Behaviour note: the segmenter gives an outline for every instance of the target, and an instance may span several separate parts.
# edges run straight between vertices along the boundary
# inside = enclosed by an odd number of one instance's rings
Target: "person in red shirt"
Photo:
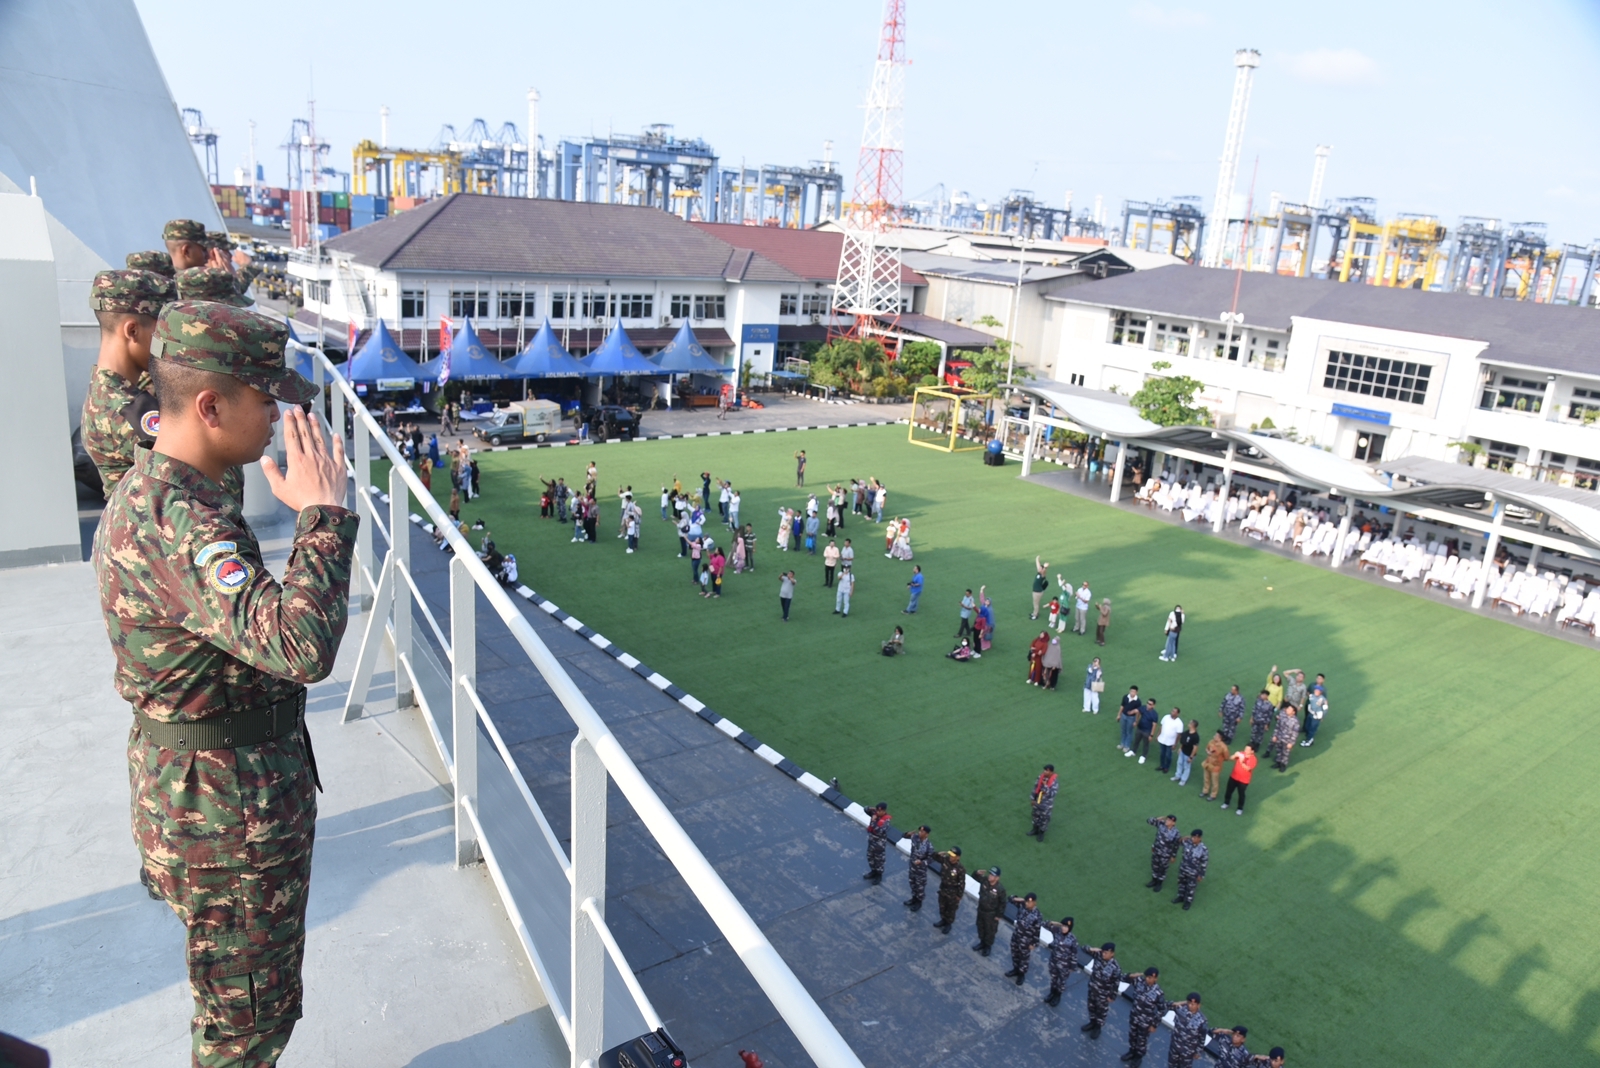
[[[1253,770],[1257,764],[1257,757],[1253,746],[1247,745],[1231,757],[1234,763],[1221,807],[1225,809],[1229,806],[1236,791],[1238,795],[1238,807],[1235,814],[1242,815],[1245,806],[1246,794]]]

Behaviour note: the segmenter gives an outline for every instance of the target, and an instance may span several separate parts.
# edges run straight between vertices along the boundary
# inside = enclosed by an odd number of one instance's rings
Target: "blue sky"
[[[1079,207],[1101,193],[1112,217],[1123,200],[1213,194],[1232,81],[1234,48],[1261,50],[1238,185],[1246,193],[1258,158],[1257,205],[1276,190],[1295,201],[1306,196],[1315,144],[1332,144],[1325,194],[1376,196],[1381,214],[1428,211],[1452,225],[1462,213],[1548,222],[1552,240],[1586,243],[1600,236],[1600,98],[1592,80],[1600,61],[1600,4],[1593,0],[1281,3],[1116,3],[908,0],[905,190],[909,198],[943,185],[986,199],[1022,187],[1057,207],[1070,188]],[[269,6],[135,0],[179,106],[197,106],[220,132],[224,179],[247,158],[249,119],[258,122],[258,153],[270,184],[283,184],[283,137],[314,91],[319,130],[343,170],[355,140],[377,136],[379,105],[391,107],[390,144],[426,146],[446,123],[526,121],[526,89],[541,90],[541,130],[549,146],[562,136],[673,123],[679,136],[705,138],[729,162],[796,164],[819,158],[826,138],[852,177],[880,17],[879,0],[820,0],[779,7],[716,0],[688,6],[613,0],[603,5],[479,1],[459,6],[394,0],[379,5],[281,0]]]

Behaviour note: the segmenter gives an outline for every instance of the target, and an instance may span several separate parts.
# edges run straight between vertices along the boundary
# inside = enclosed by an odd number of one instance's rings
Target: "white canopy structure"
[[[1021,459],[1025,478],[1030,472],[1040,435],[1047,426],[1084,433],[1118,444],[1110,494],[1112,503],[1120,499],[1127,447],[1146,448],[1222,469],[1221,493],[1226,496],[1235,472],[1300,486],[1343,498],[1355,498],[1488,535],[1485,559],[1493,559],[1502,533],[1533,546],[1600,561],[1600,495],[1441,461],[1413,458],[1383,462],[1378,472],[1313,446],[1247,430],[1189,426],[1160,426],[1141,417],[1121,395],[1045,381],[1029,381],[1018,388],[1031,399],[1027,436]],[[1344,507],[1339,538],[1347,536],[1353,509]]]

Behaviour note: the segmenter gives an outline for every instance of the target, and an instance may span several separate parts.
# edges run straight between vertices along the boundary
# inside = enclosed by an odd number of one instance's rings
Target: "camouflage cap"
[[[193,220],[181,219],[174,219],[165,224],[162,233],[162,241],[189,241],[198,243],[203,241],[205,237],[205,230],[202,224]]]
[[[232,236],[224,231],[206,231],[204,237],[204,243],[209,247],[215,248],[225,252],[230,252],[233,248]]]
[[[286,365],[288,332],[287,325],[258,312],[217,302],[182,300],[167,305],[161,314],[151,348],[152,357],[212,372],[229,375],[284,402],[298,404],[311,400],[319,392],[317,387]]]
[[[177,274],[176,281],[178,300],[209,301],[228,304],[238,307],[246,307],[251,303],[238,293],[235,277],[232,273],[222,268],[206,267],[185,268]]]
[[[144,270],[108,270],[97,273],[91,284],[90,307],[96,312],[132,313],[156,318],[163,306],[177,298],[173,280],[153,272]]]
[[[176,272],[170,255],[163,251],[146,251],[127,254],[126,261],[127,269],[149,271],[165,276],[169,279],[173,278]]]

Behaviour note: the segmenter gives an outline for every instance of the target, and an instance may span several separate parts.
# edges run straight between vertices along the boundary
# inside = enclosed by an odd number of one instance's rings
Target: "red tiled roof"
[[[809,281],[835,282],[843,241],[843,234],[838,232],[779,228],[722,223],[693,222],[692,225],[728,244],[752,251]],[[902,284],[925,285],[926,281],[918,273],[902,264]]]

